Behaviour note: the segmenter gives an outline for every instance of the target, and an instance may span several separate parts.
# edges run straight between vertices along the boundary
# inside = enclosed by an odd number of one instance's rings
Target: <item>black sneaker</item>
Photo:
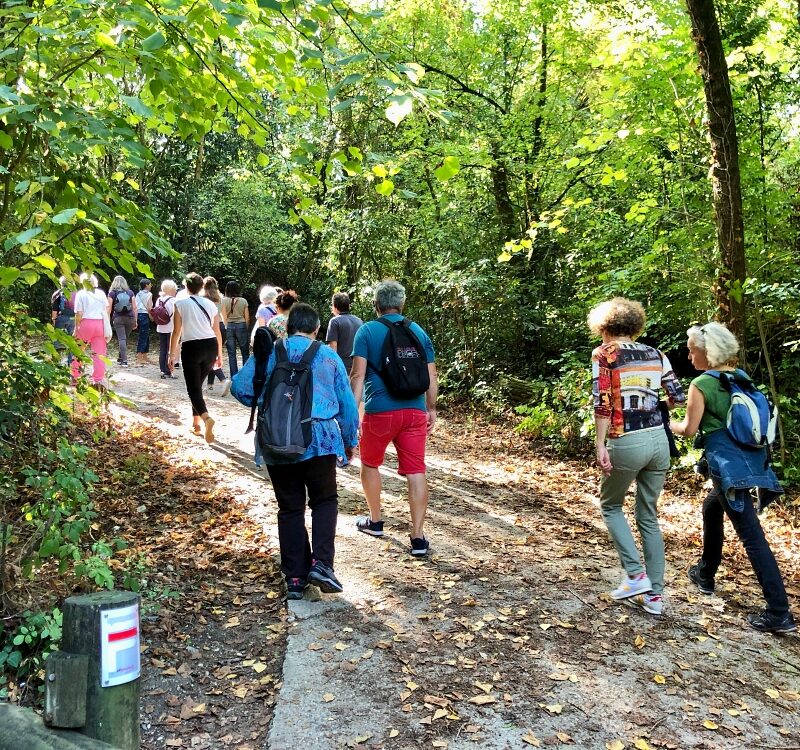
[[[356,526],[358,530],[366,534],[377,537],[381,537],[385,535],[383,529],[384,524],[383,520],[379,521],[372,521],[370,515],[358,517],[356,520]]]
[[[181,364],[182,363],[178,362],[173,365],[174,369],[181,369]]]
[[[418,557],[425,556],[429,553],[430,549],[429,541],[425,537],[421,538],[411,538],[411,554]]]
[[[293,577],[287,579],[286,583],[287,587],[287,600],[300,600],[303,598],[304,592],[308,585],[307,581],[303,578]]]
[[[747,619],[749,624],[755,629],[762,632],[777,633],[789,633],[798,630],[790,611],[782,615],[771,614],[767,609],[759,614],[749,615]]]
[[[699,563],[690,567],[687,572],[690,580],[693,583],[697,586],[701,593],[708,595],[713,595],[715,590],[715,584],[714,580],[703,577],[700,572],[700,568]]]
[[[309,573],[308,578],[309,582],[318,586],[323,593],[339,593],[343,591],[343,587],[334,574],[333,569],[319,561],[315,561]]]

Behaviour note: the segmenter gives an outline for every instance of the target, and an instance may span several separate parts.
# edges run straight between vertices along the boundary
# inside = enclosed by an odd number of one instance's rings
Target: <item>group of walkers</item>
[[[232,385],[221,369],[225,344],[236,398],[259,412],[255,459],[265,463],[277,500],[281,564],[290,599],[299,599],[310,582],[329,593],[344,590],[335,573],[335,538],[338,510],[336,470],[360,451],[360,477],[369,513],[355,520],[356,530],[373,537],[384,536],[381,469],[390,442],[397,449],[398,473],[406,478],[410,515],[410,554],[422,558],[431,552],[424,528],[427,513],[426,442],[435,425],[438,384],[433,345],[425,329],[404,317],[405,288],[392,279],[376,285],[373,302],[376,319],[365,323],[351,312],[348,294],[334,293],[325,345],[318,341],[321,316],[292,291],[268,285],[261,288],[252,331],[248,306],[236,281],[228,282],[221,297],[215,278],[189,273],[180,292],[173,280],[164,280],[154,303],[149,280],[143,279],[135,296],[120,275],[114,279],[107,298],[93,277],[82,277],[83,287],[68,299],[63,286],[53,297],[53,323],[92,348],[95,383],[104,377],[103,357],[113,327],[120,342],[119,364],[127,365],[127,339],[138,327],[137,365],[147,358],[151,321],[159,333],[161,378],[172,378],[182,366],[193,417],[192,429],[213,443],[214,419],[209,415],[203,392],[219,379],[225,396]],[[714,322],[688,329],[689,359],[702,374],[691,382],[687,397],[664,352],[636,341],[645,328],[645,311],[638,302],[616,297],[595,307],[588,316],[589,329],[603,340],[591,355],[597,463],[603,474],[600,489],[601,513],[626,575],[609,596],[631,601],[657,617],[664,612],[665,549],[656,509],[674,446],[669,433],[697,439],[712,487],[703,504],[703,550],[700,560],[688,568],[688,578],[703,594],[712,594],[721,562],[726,514],[743,544],[766,600],[766,610],[747,619],[755,629],[779,634],[796,630],[780,571],[751,500],[751,490],[758,490],[762,506],[783,492],[770,466],[767,446],[744,447],[730,436],[726,420],[731,403],[730,378],[753,384],[735,364],[740,344],[726,327]],[[636,482],[634,514],[642,545],[643,562],[623,509],[626,494]],[[686,418],[671,423],[669,410],[686,405]],[[311,511],[311,537],[305,526],[306,503]],[[80,363],[72,361],[76,377]]]
[[[665,550],[657,514],[657,503],[670,463],[670,442],[666,431],[689,438],[700,435],[695,444],[705,450],[701,463],[713,485],[703,504],[703,550],[700,560],[688,568],[688,578],[704,594],[714,594],[716,575],[721,563],[724,537],[724,518],[727,514],[745,549],[766,601],[765,611],[748,616],[749,625],[762,632],[785,633],[796,630],[779,568],[761,527],[750,491],[757,490],[761,507],[783,492],[770,464],[767,445],[745,447],[732,436],[727,425],[732,396],[730,381],[736,378],[747,387],[753,387],[748,375],[735,366],[740,344],[726,326],[713,322],[688,329],[689,360],[702,374],[691,382],[687,398],[666,356],[656,348],[634,341],[645,330],[646,314],[640,303],[617,297],[594,308],[588,316],[589,328],[603,340],[592,356],[594,408],[596,431],[596,460],[603,473],[600,492],[601,512],[625,573],[619,586],[609,593],[614,600],[632,600],[652,615],[662,615],[664,604]],[[642,542],[644,565],[623,511],[626,493],[635,480],[635,520]],[[686,403],[686,416],[681,422],[669,422],[668,411]],[[666,392],[666,419],[658,401],[659,388]]]

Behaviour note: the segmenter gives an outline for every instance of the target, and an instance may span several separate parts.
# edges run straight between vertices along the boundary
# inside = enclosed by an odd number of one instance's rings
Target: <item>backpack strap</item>
[[[194,296],[189,296],[201,310],[207,319],[209,324],[213,326],[210,316],[203,306]]]
[[[321,346],[321,342],[317,340],[314,340],[305,352],[299,363],[310,365],[319,350]]]
[[[286,348],[284,339],[279,339],[275,344],[274,348],[276,356],[276,362],[284,362],[288,361],[288,354]]]

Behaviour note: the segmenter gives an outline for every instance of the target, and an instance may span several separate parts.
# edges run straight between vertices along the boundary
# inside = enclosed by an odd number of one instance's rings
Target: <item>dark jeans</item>
[[[150,336],[150,319],[148,313],[137,313],[138,330],[137,353],[140,354],[149,352]]]
[[[208,374],[207,383],[210,387],[214,382],[215,376],[220,382],[224,382],[226,378],[222,369],[218,368],[219,369],[214,369]]]
[[[774,556],[765,537],[748,490],[737,490],[737,500],[744,500],[744,508],[741,513],[734,510],[729,504],[722,493],[715,486],[704,500],[703,507],[703,552],[699,568],[703,578],[713,580],[721,562],[724,537],[724,516],[727,514],[744,547],[760,585],[770,613],[781,616],[788,612],[789,606],[781,574]]]
[[[187,390],[192,406],[193,416],[201,416],[207,412],[202,389],[203,382],[212,370],[218,353],[217,338],[210,338],[188,341],[183,341],[181,345],[181,360]]]
[[[70,336],[74,335],[75,327],[75,320],[74,316],[70,316],[59,314],[56,319],[54,326],[57,330],[61,330]],[[72,353],[68,351],[67,356],[67,365],[71,365],[73,357]],[[56,350],[60,351],[64,349],[64,345],[59,343],[55,343]]]
[[[232,377],[238,372],[239,368],[237,362],[237,345],[241,353],[242,359],[242,364],[247,361],[249,354],[249,337],[246,323],[242,322],[229,322],[226,327],[226,345],[229,359],[230,377]]]
[[[335,548],[335,537],[338,507],[336,479],[336,455],[324,455],[293,464],[271,465],[267,467],[278,504],[278,530],[282,571],[287,578],[306,578],[314,559],[333,567]],[[312,514],[312,532],[310,545],[305,523],[306,490],[308,494],[308,504]]]
[[[169,376],[170,372],[168,365],[169,349],[170,345],[171,333],[158,332],[159,340],[159,365],[161,373]]]

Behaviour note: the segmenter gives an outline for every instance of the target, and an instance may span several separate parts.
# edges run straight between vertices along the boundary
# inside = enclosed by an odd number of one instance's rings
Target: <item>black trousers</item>
[[[168,365],[169,349],[170,345],[171,333],[158,332],[159,342],[159,366],[162,374],[169,375],[170,371]]]
[[[315,559],[333,568],[338,504],[336,480],[336,455],[323,455],[298,463],[267,466],[278,504],[278,529],[282,571],[287,578],[306,578]],[[305,524],[306,491],[312,516],[311,545]]]
[[[187,390],[192,406],[193,416],[199,416],[207,412],[202,389],[203,383],[213,369],[214,363],[218,354],[217,338],[182,341],[181,350],[181,360]]]
[[[744,500],[744,508],[742,512],[735,511],[726,500],[722,492],[714,488],[706,497],[703,504],[703,555],[699,566],[702,577],[713,580],[721,562],[724,538],[724,516],[727,514],[744,547],[760,585],[770,613],[781,616],[790,610],[782,577],[773,553],[766,539],[748,490],[737,490],[737,500]]]

